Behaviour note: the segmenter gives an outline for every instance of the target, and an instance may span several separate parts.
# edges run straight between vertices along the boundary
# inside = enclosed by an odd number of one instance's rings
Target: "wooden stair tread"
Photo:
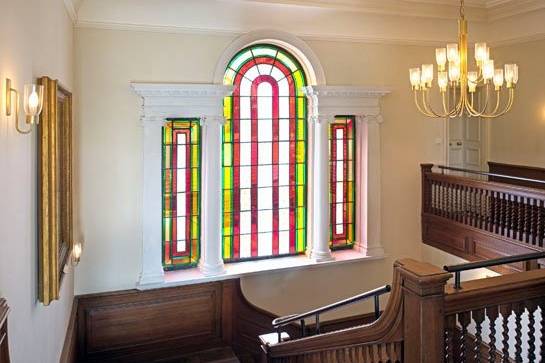
[[[174,359],[162,360],[161,359],[160,363],[240,363],[239,359],[236,356],[231,348],[227,346],[222,346],[208,349],[197,352],[191,353]]]

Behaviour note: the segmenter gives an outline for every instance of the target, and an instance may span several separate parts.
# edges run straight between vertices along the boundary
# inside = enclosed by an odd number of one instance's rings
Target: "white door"
[[[464,116],[459,118],[449,119],[448,161],[448,165],[453,167],[478,171],[482,171],[485,164],[483,149],[484,142],[483,121],[479,118],[474,117],[470,118]]]

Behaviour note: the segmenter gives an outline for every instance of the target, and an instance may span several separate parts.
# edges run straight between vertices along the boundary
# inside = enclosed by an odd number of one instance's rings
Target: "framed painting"
[[[64,268],[70,261],[70,257],[73,246],[72,147],[72,94],[55,80],[48,77],[41,77],[38,83],[44,86],[44,103],[39,126],[38,141],[38,211],[39,273],[39,300],[45,305],[59,298],[60,285],[64,274]]]

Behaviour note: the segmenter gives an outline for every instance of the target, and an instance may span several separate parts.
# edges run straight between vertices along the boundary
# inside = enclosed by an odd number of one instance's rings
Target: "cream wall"
[[[490,159],[494,161],[534,166],[545,167],[545,68],[543,68],[545,51],[545,40],[501,47],[494,49],[494,56],[502,63],[507,62],[519,64],[520,79],[516,91],[516,97],[512,112],[498,119],[491,122],[491,128]]]
[[[86,248],[76,276],[76,294],[134,288],[140,269],[141,256],[142,130],[139,125],[140,100],[130,90],[129,81],[188,82],[211,82],[216,63],[222,52],[234,38],[229,36],[177,34],[80,28],[76,32],[76,84],[80,102],[76,113],[81,122],[79,163],[81,170],[79,185],[81,192],[83,234]],[[408,82],[408,66],[421,63],[423,57],[433,56],[433,49],[425,47],[368,44],[351,42],[308,41],[310,46],[321,60],[329,85],[367,85],[392,86],[393,92],[383,101],[384,119],[382,138],[382,210],[384,223],[382,237],[388,258],[378,261],[318,268],[304,271],[275,273],[245,278],[242,285],[250,300],[262,307],[280,313],[308,308],[391,281],[392,263],[395,258],[409,256],[420,258],[421,253],[419,208],[420,193],[419,162],[436,161],[442,147],[433,143],[442,133],[441,123],[420,117],[413,106]]]
[[[72,304],[74,283],[72,272],[66,276],[61,287],[61,299],[46,307],[37,302],[37,232],[36,228],[37,202],[36,198],[37,182],[36,132],[29,135],[20,135],[15,130],[12,117],[5,117],[5,77],[11,78],[14,86],[22,92],[24,83],[33,83],[38,76],[46,75],[58,79],[70,89],[73,84],[73,27],[62,0],[2,0],[0,15],[0,177],[0,296],[5,297],[11,308],[9,319],[9,333],[11,357],[13,363],[58,363]]]

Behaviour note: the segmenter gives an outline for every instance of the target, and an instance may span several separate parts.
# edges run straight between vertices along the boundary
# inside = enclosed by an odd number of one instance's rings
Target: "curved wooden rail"
[[[404,349],[404,338],[407,331],[417,334],[419,339],[427,339],[428,332],[425,327],[420,326],[420,317],[424,312],[428,315],[433,317],[435,312],[439,315],[440,306],[437,310],[432,307],[428,309],[421,303],[425,300],[432,301],[436,297],[442,303],[445,283],[451,275],[434,266],[409,259],[405,259],[395,262],[392,289],[388,303],[381,317],[373,323],[328,333],[270,345],[263,347],[269,362],[280,362],[284,363],[297,362],[324,362],[339,363],[343,362],[358,363],[391,362],[427,362],[422,356],[426,347],[422,346],[415,349]],[[407,308],[412,310],[411,316],[406,315]]]

